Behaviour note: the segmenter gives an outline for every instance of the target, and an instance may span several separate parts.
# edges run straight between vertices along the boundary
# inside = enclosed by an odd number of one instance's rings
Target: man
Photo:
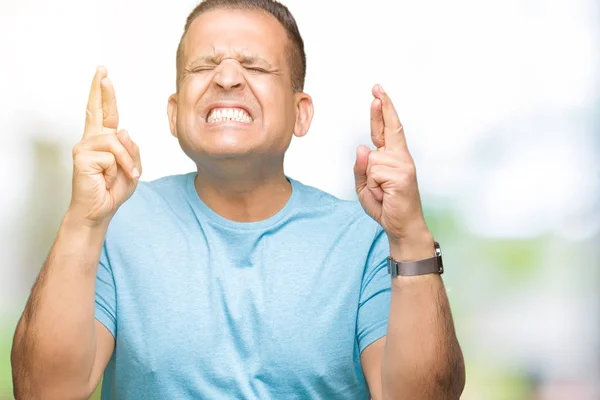
[[[12,359],[15,396],[19,399],[76,399],[89,397],[104,373],[103,399],[177,399],[181,398],[326,399],[342,398],[407,399],[457,399],[464,385],[464,367],[440,273],[442,260],[434,255],[434,241],[424,221],[413,162],[407,148],[403,129],[389,97],[380,86],[374,86],[371,113],[372,139],[377,151],[360,146],[354,169],[359,202],[342,201],[284,175],[283,158],[293,135],[306,135],[313,115],[312,99],[304,92],[305,58],[303,44],[295,22],[287,8],[271,0],[205,0],[189,15],[177,55],[177,92],[168,99],[169,127],[186,154],[197,164],[197,172],[137,184],[142,170],[138,148],[125,130],[119,130],[115,92],[104,68],[99,67],[92,82],[83,139],[75,146],[72,201],[59,230],[57,239],[40,273],[15,334]],[[390,278],[388,256],[395,271]]]

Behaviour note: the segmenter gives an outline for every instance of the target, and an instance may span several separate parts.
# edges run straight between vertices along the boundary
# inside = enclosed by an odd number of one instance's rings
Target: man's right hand
[[[108,225],[119,206],[133,194],[138,182],[141,166],[138,147],[123,130],[118,132],[118,116],[114,90],[104,67],[99,67],[95,74],[90,92],[83,138],[73,149],[74,167],[71,203],[58,232],[57,237],[33,287],[24,312],[15,331],[11,356],[14,393],[16,399],[62,399],[89,398],[98,384],[115,348],[115,340],[110,330],[95,318],[95,292],[98,266]]]
[[[86,113],[85,129],[82,140],[73,147],[74,164],[72,194],[71,202],[67,214],[77,221],[91,226],[106,225],[119,208],[133,193],[136,187],[142,170],[139,149],[125,130],[117,131],[119,118],[114,89],[107,75],[106,69],[100,65],[96,71],[91,88]]]

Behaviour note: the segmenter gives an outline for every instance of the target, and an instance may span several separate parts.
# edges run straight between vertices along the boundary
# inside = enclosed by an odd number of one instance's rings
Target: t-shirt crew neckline
[[[197,192],[194,183],[198,172],[190,172],[187,176],[187,192],[191,204],[194,210],[204,215],[212,221],[219,225],[233,229],[243,230],[264,229],[273,226],[288,215],[298,201],[300,193],[299,183],[286,175],[286,179],[290,182],[292,191],[291,195],[284,207],[272,216],[264,220],[252,222],[239,222],[227,219],[215,212],[202,201]]]

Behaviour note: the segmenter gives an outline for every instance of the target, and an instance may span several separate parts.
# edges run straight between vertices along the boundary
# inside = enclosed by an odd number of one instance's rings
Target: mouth
[[[215,124],[229,121],[246,124],[249,124],[253,122],[253,119],[246,109],[238,107],[215,107],[210,110],[206,118],[206,122],[210,124]]]

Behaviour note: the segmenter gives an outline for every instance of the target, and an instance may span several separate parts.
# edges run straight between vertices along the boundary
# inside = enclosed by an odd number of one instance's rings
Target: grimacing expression
[[[249,10],[215,9],[199,15],[190,26],[183,43],[184,58],[182,75],[177,92],[169,98],[169,119],[173,135],[177,137],[184,152],[197,163],[200,159],[251,156],[281,158],[289,146],[293,134],[303,136],[307,132],[312,116],[312,101],[308,95],[293,91],[287,54],[290,42],[286,31],[274,17],[263,11]]]

